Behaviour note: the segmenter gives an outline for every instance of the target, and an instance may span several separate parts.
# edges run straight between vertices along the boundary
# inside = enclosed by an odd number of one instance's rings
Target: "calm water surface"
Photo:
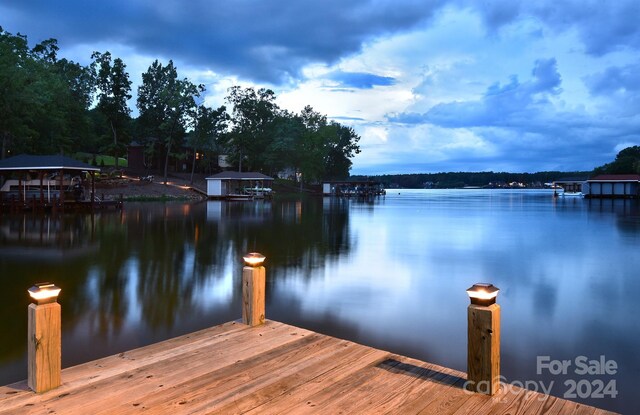
[[[241,254],[256,250],[267,255],[267,317],[466,371],[466,289],[475,282],[489,281],[501,288],[498,300],[502,307],[502,373],[508,382],[542,382],[557,397],[571,392],[567,381],[583,382],[581,393],[614,379],[617,397],[581,400],[592,405],[633,414],[640,405],[635,386],[640,377],[640,331],[638,299],[640,292],[640,210],[636,201],[554,200],[547,191],[454,190],[398,190],[372,202],[314,198],[306,200],[285,199],[268,202],[143,203],[126,205],[124,211],[75,216],[0,215],[0,334],[0,385],[26,378],[27,288],[36,282],[51,281],[62,287],[63,331],[63,363],[66,367],[241,317]],[[619,368],[616,374],[578,375],[572,365],[566,375],[536,374],[537,355],[574,362],[578,358],[614,360]]]

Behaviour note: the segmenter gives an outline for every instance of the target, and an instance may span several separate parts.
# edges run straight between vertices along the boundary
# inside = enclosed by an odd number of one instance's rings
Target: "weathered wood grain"
[[[243,299],[242,310],[242,315],[243,323],[252,326],[264,324],[265,318],[265,299],[266,271],[264,266],[254,267],[244,266],[242,276],[242,285],[243,289],[242,294]]]
[[[45,392],[58,387],[61,383],[61,305],[56,302],[42,305],[30,304],[28,308],[28,387],[38,393]]]
[[[39,395],[27,390],[24,382],[0,388],[0,415],[26,415],[55,414],[62,415],[191,414],[195,415],[216,414],[334,414],[550,414],[605,415],[606,411],[516,388],[503,388],[493,396],[482,395],[464,390],[466,375],[461,372],[280,323],[267,320],[265,324],[255,327],[233,322],[137,349],[63,370],[63,384],[57,389]]]
[[[491,395],[497,393],[500,387],[500,307],[497,303],[489,306],[482,306],[471,304],[468,308],[468,378],[469,382],[467,385],[470,390]]]

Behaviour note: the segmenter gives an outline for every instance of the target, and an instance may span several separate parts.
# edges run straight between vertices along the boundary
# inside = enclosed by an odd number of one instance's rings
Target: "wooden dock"
[[[303,413],[336,414],[569,414],[599,415],[612,413],[606,411],[522,389],[504,388],[492,397],[463,390],[466,374],[450,369],[320,334],[274,321],[267,321],[264,325],[253,328],[238,322],[232,322],[62,370],[62,387],[45,393],[36,394],[28,390],[25,381],[0,388],[0,414],[57,414],[61,415],[136,414],[292,414]]]

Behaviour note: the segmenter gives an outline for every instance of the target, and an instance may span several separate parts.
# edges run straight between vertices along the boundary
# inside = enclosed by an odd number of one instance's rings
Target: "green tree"
[[[331,130],[328,126],[326,116],[315,111],[310,106],[306,106],[300,113],[300,118],[305,129],[298,142],[295,147],[297,155],[298,165],[298,173],[301,173],[302,181],[309,183],[322,179],[324,171],[324,161],[327,155],[328,148],[326,146],[327,139],[330,139]]]
[[[348,178],[352,163],[351,159],[357,154],[361,152],[360,148],[357,144],[360,138],[351,127],[344,126],[334,122],[329,125],[331,131],[327,136],[326,147],[327,145],[327,151],[324,162],[324,179],[335,180]]]
[[[295,172],[299,172],[303,157],[303,154],[299,152],[297,146],[306,130],[304,125],[300,116],[283,110],[274,120],[273,137],[268,149],[264,156],[265,162],[269,167],[268,173],[272,175],[289,168]]]
[[[26,36],[20,35],[13,35],[0,27],[0,115],[0,134],[2,142],[0,159],[4,159],[11,149],[20,149],[15,141],[20,137],[25,137],[35,133],[31,128],[30,123],[32,119],[31,107],[36,103],[36,91],[31,87],[33,79],[27,70],[31,59]]]
[[[195,85],[187,79],[178,79],[177,69],[171,60],[165,67],[156,59],[142,76],[143,81],[138,90],[137,106],[140,113],[139,120],[147,133],[153,135],[163,145],[165,153],[164,172],[164,182],[167,183],[168,167],[172,148],[175,144],[179,144],[184,137],[186,129],[193,123],[196,107],[195,98],[200,96],[204,89],[202,85]]]
[[[195,110],[194,117],[194,127],[189,137],[190,144],[193,149],[193,156],[190,183],[193,184],[193,180],[197,159],[197,155],[200,150],[210,153],[218,151],[220,144],[227,129],[229,117],[226,111],[226,107],[222,106],[215,110],[200,104]]]
[[[628,147],[620,151],[616,156],[614,161],[594,169],[594,174],[640,174],[640,146],[631,146],[633,147]]]
[[[97,108],[105,117],[110,127],[112,139],[112,151],[117,165],[122,141],[119,136],[125,128],[129,121],[131,111],[126,103],[131,97],[131,83],[128,72],[126,72],[126,66],[120,58],[113,59],[110,52],[101,53],[96,51],[92,54],[94,74],[98,91],[98,101]]]
[[[232,128],[227,140],[227,150],[232,161],[237,162],[239,171],[243,170],[243,162],[249,170],[265,171],[267,167],[265,161],[269,156],[265,157],[274,134],[274,122],[278,114],[279,109],[275,102],[275,93],[271,90],[263,88],[256,90],[250,87],[246,88],[235,86],[228,90],[227,102],[232,105]]]
[[[29,50],[26,36],[10,34],[0,28],[0,114],[0,133],[2,144],[0,157],[4,158],[9,152],[46,153],[73,151],[89,132],[89,123],[86,114],[86,99],[79,99],[75,87],[81,85],[87,90],[91,91],[91,82],[80,74],[83,70],[82,66],[66,60],[58,61],[57,56],[58,48],[56,39],[47,39]],[[77,73],[73,73],[70,68],[75,69]]]
[[[327,117],[315,111],[310,106],[306,106],[299,115],[305,130],[298,138],[293,159],[296,167],[305,182],[314,182],[324,179],[343,179],[348,177],[352,163],[350,159],[361,151],[357,144],[360,138],[351,127],[347,127],[335,122],[328,122]]]

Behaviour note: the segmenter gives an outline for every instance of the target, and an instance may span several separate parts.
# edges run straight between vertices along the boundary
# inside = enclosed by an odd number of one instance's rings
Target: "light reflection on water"
[[[568,377],[537,376],[536,355],[549,355],[553,359],[573,359],[582,355],[616,360],[620,369],[616,377],[619,398],[589,400],[589,404],[625,412],[640,404],[634,396],[634,382],[640,378],[640,335],[637,303],[640,236],[640,213],[636,201],[553,199],[547,191],[428,190],[424,191],[398,190],[372,202],[331,199],[279,200],[272,202],[209,202],[197,204],[128,204],[123,212],[59,218],[25,215],[0,217],[0,269],[5,287],[0,293],[0,332],[7,333],[0,345],[0,384],[23,379],[26,373],[26,287],[45,278],[63,287],[63,366],[72,365],[234,319],[240,318],[241,254],[259,250],[268,257],[267,316],[271,318],[462,370],[466,370],[466,288],[476,282],[489,281],[501,288],[498,301],[502,307],[502,374],[510,381],[556,381],[552,393],[561,396],[568,388],[562,384]]]

